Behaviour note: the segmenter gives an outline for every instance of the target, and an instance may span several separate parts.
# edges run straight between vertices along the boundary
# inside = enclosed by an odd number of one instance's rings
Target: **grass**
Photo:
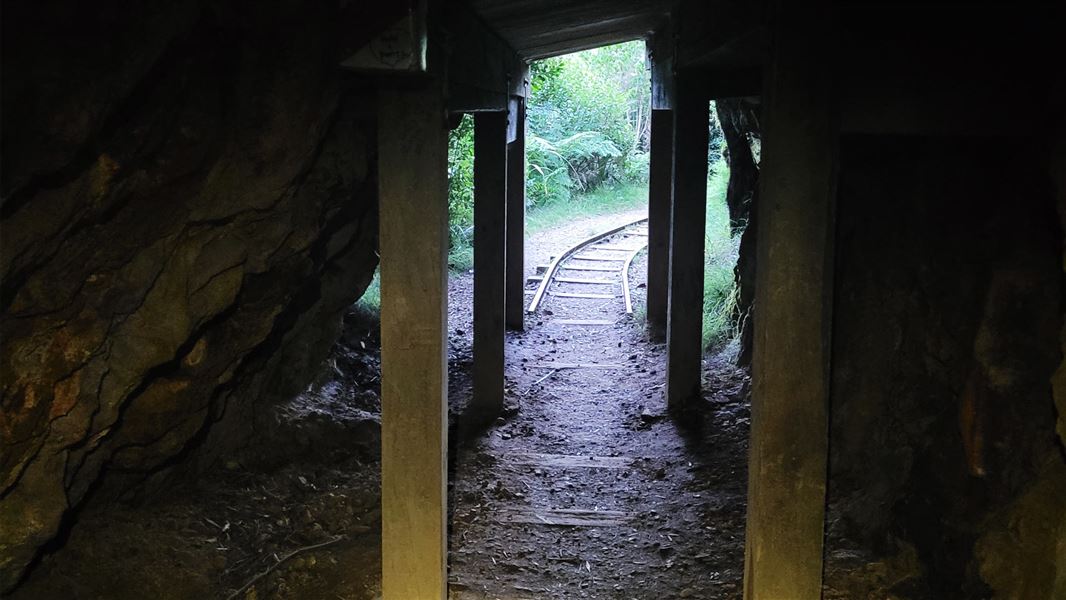
[[[533,207],[526,211],[526,235],[554,228],[573,220],[611,214],[639,208],[647,203],[647,183],[626,183],[603,186],[586,194],[576,195],[568,201]],[[448,259],[449,267],[456,272],[469,271],[473,266],[473,255],[472,236],[463,235],[459,227],[450,227],[452,238]],[[356,306],[376,314],[380,312],[380,287],[379,276],[376,271],[373,279]]]
[[[527,210],[526,221],[526,234],[534,233],[554,228],[574,220],[622,212],[639,208],[647,204],[647,182],[642,183],[626,183],[602,186],[588,193],[577,195],[568,201],[533,207]]]
[[[532,207],[526,210],[526,235],[554,228],[571,220],[600,216],[639,208],[647,203],[647,183],[623,183],[603,186],[587,193],[576,195],[567,201]],[[456,227],[452,227],[451,247],[449,251],[448,264],[453,271],[461,272],[470,270],[473,265],[473,255],[472,236],[462,235]]]
[[[733,271],[739,247],[739,239],[731,236],[728,211],[725,199],[729,175],[728,166],[722,161],[714,166],[708,182],[702,337],[705,349],[721,345],[733,337],[735,327],[734,318],[736,291]],[[534,233],[550,229],[575,219],[592,217],[639,208],[647,202],[647,185],[640,182],[603,187],[567,202],[531,208],[527,213],[526,233]],[[377,272],[356,306],[376,315],[380,313],[380,287],[379,276]],[[454,245],[449,254],[449,263],[453,269],[461,271],[472,268],[473,247],[466,243]]]
[[[380,296],[380,270],[376,268],[373,277],[363,294],[355,304],[355,309],[379,318],[381,301]]]
[[[473,250],[472,239],[468,240],[464,240],[460,241],[453,241],[449,250],[448,263],[450,269],[456,272],[464,272],[473,268]]]
[[[739,249],[739,236],[735,238],[731,235],[728,210],[725,200],[730,170],[723,160],[713,166],[708,182],[705,251],[704,293],[702,336],[705,348],[721,345],[733,337],[735,331],[734,314],[736,303],[736,291],[734,271]]]

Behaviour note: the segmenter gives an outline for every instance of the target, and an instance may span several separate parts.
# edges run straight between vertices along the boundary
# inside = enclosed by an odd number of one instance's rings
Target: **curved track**
[[[628,273],[630,265],[637,254],[647,246],[646,217],[589,237],[569,248],[551,261],[544,269],[544,273],[529,279],[539,284],[527,309],[528,314],[536,312],[548,295],[560,298],[605,300],[618,297],[615,293],[620,286],[627,314],[632,314],[633,310]],[[574,285],[581,291],[565,291],[559,288],[573,289]]]

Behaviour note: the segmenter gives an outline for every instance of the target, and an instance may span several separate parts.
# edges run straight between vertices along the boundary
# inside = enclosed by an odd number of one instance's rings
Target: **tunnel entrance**
[[[511,597],[728,597],[739,593],[742,578],[748,423],[748,375],[736,365],[738,318],[734,273],[743,224],[731,216],[727,200],[730,158],[718,117],[710,120],[705,254],[701,378],[706,382],[705,399],[672,418],[666,406],[666,347],[648,325],[649,225],[647,207],[652,110],[642,41],[532,63],[528,111],[523,331],[506,335],[503,409],[500,419],[453,444],[449,483],[449,589],[456,598]],[[452,271],[449,286],[450,344],[453,356],[450,407],[455,431],[463,430],[463,401],[476,395],[476,272],[477,244],[473,213],[477,211],[474,169],[476,118],[464,117],[450,136]],[[623,129],[622,141],[588,128]],[[611,121],[612,100],[623,107]]]
[[[206,3],[56,2],[5,2],[0,237],[0,595],[15,598],[387,598],[485,597],[1066,597],[1062,242],[1066,198],[1061,11],[1051,8],[771,3],[652,0],[506,0],[266,3],[254,11]],[[567,220],[527,232],[527,149],[544,151],[533,176],[599,182],[559,146],[589,142],[592,164],[628,146],[614,138],[528,132],[531,62],[634,39],[646,39],[650,84],[647,145],[647,225]],[[465,296],[449,302],[448,132],[472,129],[473,272]],[[380,262],[380,334],[351,308]],[[727,147],[728,183],[710,147],[718,121]],[[584,250],[564,251],[580,239],[605,232]],[[583,98],[595,107],[612,99],[610,90]],[[572,102],[557,117],[581,116]]]

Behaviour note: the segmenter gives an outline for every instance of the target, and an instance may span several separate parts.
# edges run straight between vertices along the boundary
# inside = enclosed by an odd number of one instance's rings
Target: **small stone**
[[[680,598],[689,598],[694,596],[696,592],[693,588],[685,588],[679,593]]]

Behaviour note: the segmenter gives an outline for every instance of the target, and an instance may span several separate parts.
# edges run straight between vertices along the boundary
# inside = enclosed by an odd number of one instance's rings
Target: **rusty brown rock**
[[[342,311],[361,295],[376,266],[376,187],[374,179],[374,106],[372,98],[345,83],[338,64],[376,22],[358,8],[283,2],[253,12],[180,1],[165,8],[108,3],[88,9],[60,2],[5,4],[3,73],[2,276],[0,462],[0,591],[11,587],[42,544],[56,534],[69,510],[83,503],[106,469],[122,473],[123,485],[133,484],[191,450],[210,458],[242,442],[254,404],[274,402],[307,385],[315,365],[337,338]]]

